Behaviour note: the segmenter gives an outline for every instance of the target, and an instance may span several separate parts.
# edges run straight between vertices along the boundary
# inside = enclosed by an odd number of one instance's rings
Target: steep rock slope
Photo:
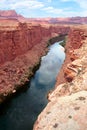
[[[76,59],[79,58],[77,50],[79,48],[83,45],[84,41],[86,38],[86,29],[80,29],[85,27],[83,26],[80,28],[73,28],[71,29],[69,34],[68,37],[67,42],[65,48],[66,54],[66,58],[61,70],[58,77],[57,76],[57,81],[56,86],[61,83],[66,82],[66,78],[64,77],[67,77],[67,80],[73,80],[69,78],[68,78],[64,72],[67,65],[69,62],[69,64]],[[61,79],[62,77],[62,81]],[[67,72],[67,69],[66,70]]]
[[[41,25],[35,24],[32,25],[32,24],[21,23],[17,21],[11,20],[4,20],[0,22],[0,102],[2,102],[8,96],[16,92],[18,90],[16,89],[22,88],[24,84],[28,82],[33,73],[34,69],[40,61],[41,56],[42,56],[46,53],[47,49],[48,40],[53,37],[57,36],[61,34],[64,35],[68,33],[70,29],[70,27],[66,26]]]
[[[5,23],[1,22],[0,25],[1,23],[0,30],[0,64],[1,64],[7,61],[12,60],[17,56],[23,54],[29,50],[35,45],[40,43],[45,36],[45,38],[50,37],[48,38],[55,36],[59,34],[67,34],[68,30],[69,32],[69,27],[55,26],[43,26],[35,24],[33,25],[24,23],[20,23],[16,21],[12,22],[14,21],[8,21],[8,23],[4,22]]]
[[[75,28],[71,29],[71,30],[68,36],[68,40],[66,46],[66,59],[64,64],[58,76],[55,90],[51,93],[49,93],[48,98],[50,102],[48,104],[41,114],[39,116],[34,126],[34,130],[84,130],[82,129],[86,130],[87,128],[87,85],[87,42],[87,36],[86,25],[84,29],[84,27]]]

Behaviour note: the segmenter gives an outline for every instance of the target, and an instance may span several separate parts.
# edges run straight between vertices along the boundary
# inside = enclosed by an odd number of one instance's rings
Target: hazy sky
[[[24,15],[26,17],[65,17],[80,16],[87,16],[87,0],[0,0],[0,10],[7,10],[12,9],[13,11],[13,9],[17,11],[17,13]]]

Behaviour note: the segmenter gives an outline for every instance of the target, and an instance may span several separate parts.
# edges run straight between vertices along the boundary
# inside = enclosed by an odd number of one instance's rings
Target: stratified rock
[[[36,24],[32,25],[32,24],[21,23],[17,21],[8,20],[8,21],[5,20],[0,22],[0,64],[2,64],[6,62],[6,61],[10,61],[14,60],[17,56],[21,55],[27,52],[36,45],[42,42],[42,40],[47,38],[50,39],[51,37],[55,37],[56,36],[52,34],[56,34],[58,37],[58,34],[67,34],[69,32],[69,28],[68,26],[64,27],[66,26],[58,26],[40,25]]]
[[[57,81],[56,86],[57,86],[62,83],[66,82],[66,80],[70,82],[70,80],[71,82],[76,75],[76,71],[75,73],[74,69],[75,71],[74,67],[70,67],[67,65],[72,63],[71,62],[75,60],[80,58],[80,53],[84,52],[82,51],[84,50],[80,50],[80,52],[78,52],[79,48],[80,48],[85,45],[86,41],[86,37],[87,33],[85,28],[84,27],[84,26],[81,27],[80,25],[77,29],[77,27],[71,28],[69,32],[67,41],[66,42],[65,50],[66,54],[66,58],[61,70],[59,73],[58,78],[57,76]]]
[[[64,71],[64,78],[67,80],[65,81],[71,82],[77,74],[77,71],[71,67],[67,67]]]
[[[26,83],[27,85],[27,83],[33,74],[33,68],[37,66],[39,64],[41,56],[45,55],[47,51],[47,48],[49,40],[50,39],[54,37],[57,37],[58,40],[59,35],[63,35],[63,37],[69,32],[70,28],[69,26],[49,25],[32,24],[30,23],[22,23],[16,20],[12,19],[2,19],[0,22],[0,99],[1,99],[0,101],[4,101],[5,98],[14,93]],[[63,40],[61,36],[59,40]]]

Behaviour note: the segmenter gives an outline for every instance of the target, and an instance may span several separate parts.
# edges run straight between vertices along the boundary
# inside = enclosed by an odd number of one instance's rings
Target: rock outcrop
[[[76,72],[75,73],[76,69],[74,65],[74,68],[72,64],[71,66],[71,62],[79,58],[79,55],[77,51],[82,45],[84,45],[86,37],[86,29],[80,29],[85,27],[83,26],[80,28],[81,27],[77,28],[72,28],[69,33],[65,49],[66,53],[66,59],[63,65],[58,77],[57,76],[57,81],[56,86],[61,83],[63,83],[67,81],[68,80],[69,82],[69,80],[71,81],[74,76]],[[71,75],[71,79],[70,77]]]
[[[40,61],[41,56],[42,56],[46,53],[48,44],[48,40],[53,37],[58,36],[61,34],[64,35],[68,33],[70,29],[70,27],[68,26],[63,26],[45,25],[35,24],[25,23],[21,23],[17,21],[13,20],[7,20],[3,19],[5,20],[1,20],[0,25],[0,102],[2,102],[8,96],[14,93],[21,87],[26,83],[28,82],[33,73],[32,73],[34,66],[35,68]]]
[[[84,29],[84,27],[79,27],[71,29],[70,33],[69,33],[67,42],[66,47],[66,57],[65,62],[57,78],[57,80],[54,91],[48,94],[48,98],[49,102],[45,109],[42,112],[38,117],[38,118],[34,126],[34,130],[86,130],[87,128],[87,121],[86,123],[87,117],[87,67],[87,36],[86,25]]]
[[[86,123],[87,117],[87,91],[83,91],[76,93],[71,96],[67,96],[59,98],[58,99],[57,103],[56,100],[52,101],[48,104],[46,109],[40,114],[42,115],[38,117],[38,120],[35,125],[34,130],[86,130],[87,128],[87,121]]]

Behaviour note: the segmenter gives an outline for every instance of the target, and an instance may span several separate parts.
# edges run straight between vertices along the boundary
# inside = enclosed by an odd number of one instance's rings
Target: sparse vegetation
[[[65,47],[66,43],[67,36],[66,36],[63,41],[59,43],[61,46]]]
[[[47,46],[49,46],[56,42],[58,42],[64,39],[64,42],[62,43],[62,41],[60,45],[64,46],[62,47],[64,47],[65,44],[66,39],[66,35],[61,35],[60,33],[60,35],[53,37],[52,38],[48,40]],[[64,45],[63,45],[61,44],[64,44]]]

